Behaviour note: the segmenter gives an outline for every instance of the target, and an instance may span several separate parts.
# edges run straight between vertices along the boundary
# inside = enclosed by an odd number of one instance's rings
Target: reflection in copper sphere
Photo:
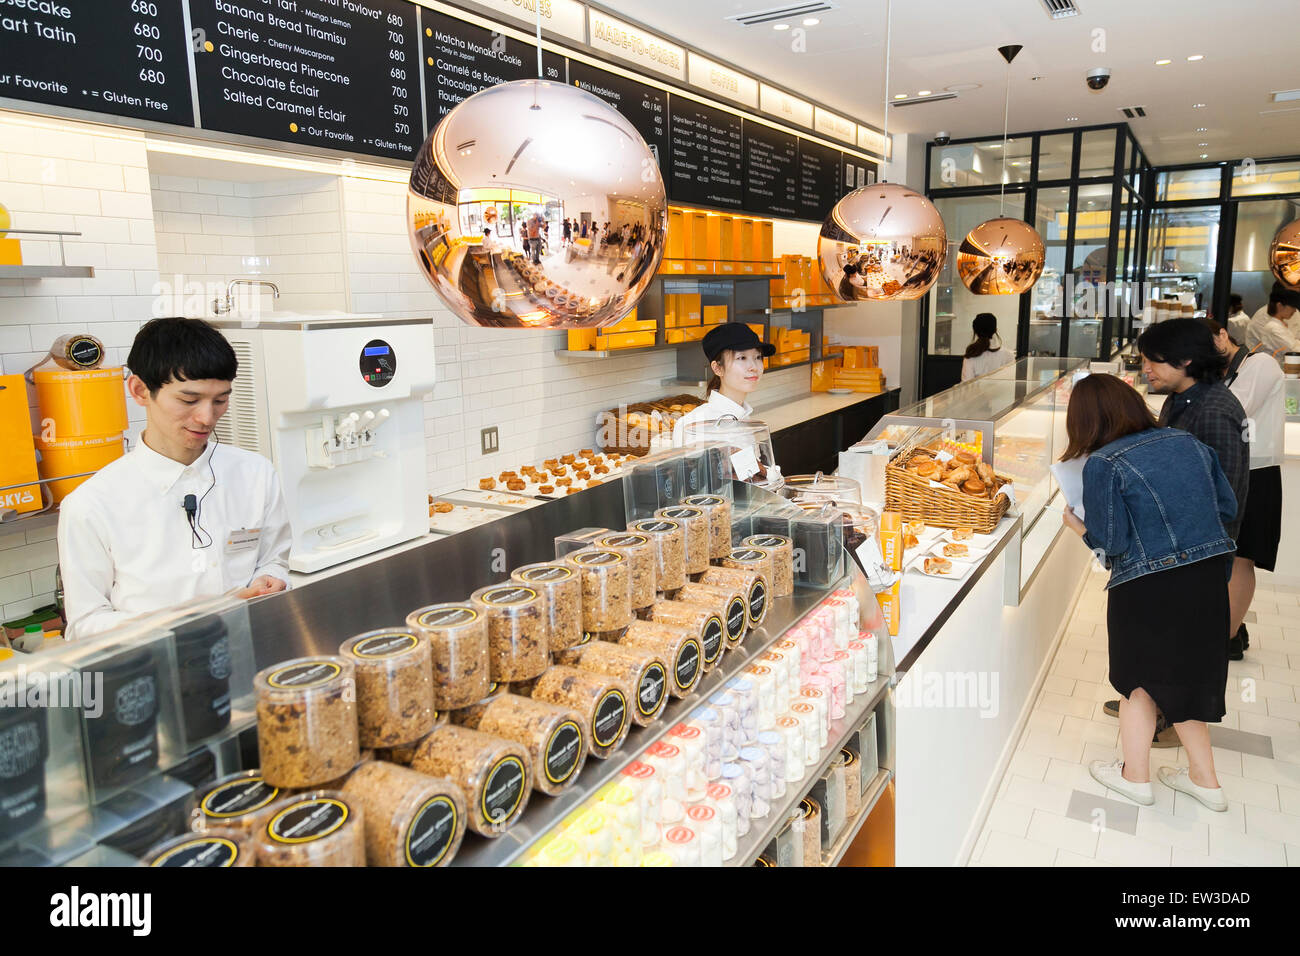
[[[412,170],[407,203],[408,224],[413,250],[424,274],[448,307],[468,325],[514,328],[589,328],[614,324],[632,310],[654,277],[665,249],[667,197],[655,154],[621,113],[579,88],[538,80],[523,80],[498,85],[467,98],[440,121],[420,149]]]
[[[1271,269],[1276,279],[1288,288],[1300,291],[1300,218],[1287,224],[1278,230],[1270,246],[1269,259]]]
[[[942,218],[929,199],[901,184],[881,183],[859,188],[840,199],[825,220],[818,238],[818,256],[823,277],[843,301],[875,300],[880,301],[917,299],[924,295],[937,279],[946,255],[947,237]]]
[[[1000,216],[978,225],[967,234],[958,251],[957,270],[962,283],[973,293],[983,295],[1007,295],[1025,293],[1035,284],[1044,269],[1045,249],[1043,241],[1035,229],[1024,221]]]

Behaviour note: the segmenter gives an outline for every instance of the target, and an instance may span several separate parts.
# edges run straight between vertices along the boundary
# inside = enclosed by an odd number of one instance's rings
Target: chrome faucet
[[[228,284],[224,300],[218,298],[213,301],[213,312],[218,315],[231,312],[234,304],[233,293],[234,288],[238,285],[263,286],[269,287],[275,300],[281,295],[275,283],[265,280],[241,279],[232,279]]]

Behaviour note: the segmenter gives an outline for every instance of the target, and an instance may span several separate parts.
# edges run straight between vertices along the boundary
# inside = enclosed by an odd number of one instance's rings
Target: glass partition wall
[[[1032,223],[1046,242],[1044,273],[1033,289],[1020,296],[978,296],[968,293],[948,268],[923,303],[923,394],[930,394],[946,384],[952,373],[943,369],[943,356],[959,357],[970,340],[970,323],[977,312],[997,314],[1000,334],[1019,356],[1107,358],[1130,341],[1143,302],[1136,292],[1146,265],[1139,255],[1146,223],[1144,189],[1150,171],[1146,158],[1126,123],[1015,135],[1006,142],[1005,214]],[[945,219],[951,254],[971,227],[999,213],[1003,166],[1001,139],[988,138],[927,147],[927,192]]]

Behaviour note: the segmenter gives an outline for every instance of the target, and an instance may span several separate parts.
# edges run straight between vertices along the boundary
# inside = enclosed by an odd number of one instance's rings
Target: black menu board
[[[413,158],[422,139],[419,79],[420,73],[417,7],[399,0],[190,0],[192,28],[203,31],[206,41],[195,49],[195,62],[202,127],[288,142],[405,159]]]
[[[596,96],[615,108],[628,120],[652,149],[666,178],[666,158],[668,151],[669,97],[667,92],[656,87],[636,82],[572,59],[569,63],[569,82]]]
[[[873,184],[876,177],[876,165],[857,157],[845,153],[842,158],[843,192]]]
[[[427,9],[422,12],[425,92],[429,127],[433,127],[452,109],[469,96],[484,89],[504,82],[537,78],[536,46]],[[565,83],[565,58],[548,51],[543,51],[543,79]]]
[[[800,217],[819,221],[824,219],[839,198],[849,190],[840,187],[841,151],[801,138],[799,146],[799,193]]]
[[[727,208],[744,207],[742,170],[744,155],[741,117],[680,96],[674,96],[672,103],[671,128],[671,157],[669,166],[668,189],[670,199],[681,202],[709,205]]]
[[[744,121],[744,209],[751,212],[782,217],[798,217],[800,213],[799,166],[799,137],[750,121]]]
[[[188,48],[181,0],[0,0],[0,96],[161,122],[193,125],[193,113],[189,83]]]

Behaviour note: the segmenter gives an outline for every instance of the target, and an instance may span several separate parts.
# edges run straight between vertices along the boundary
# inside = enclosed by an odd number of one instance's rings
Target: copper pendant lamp
[[[1269,248],[1269,261],[1271,270],[1277,280],[1290,289],[1300,291],[1300,218],[1281,227],[1275,235]]]

